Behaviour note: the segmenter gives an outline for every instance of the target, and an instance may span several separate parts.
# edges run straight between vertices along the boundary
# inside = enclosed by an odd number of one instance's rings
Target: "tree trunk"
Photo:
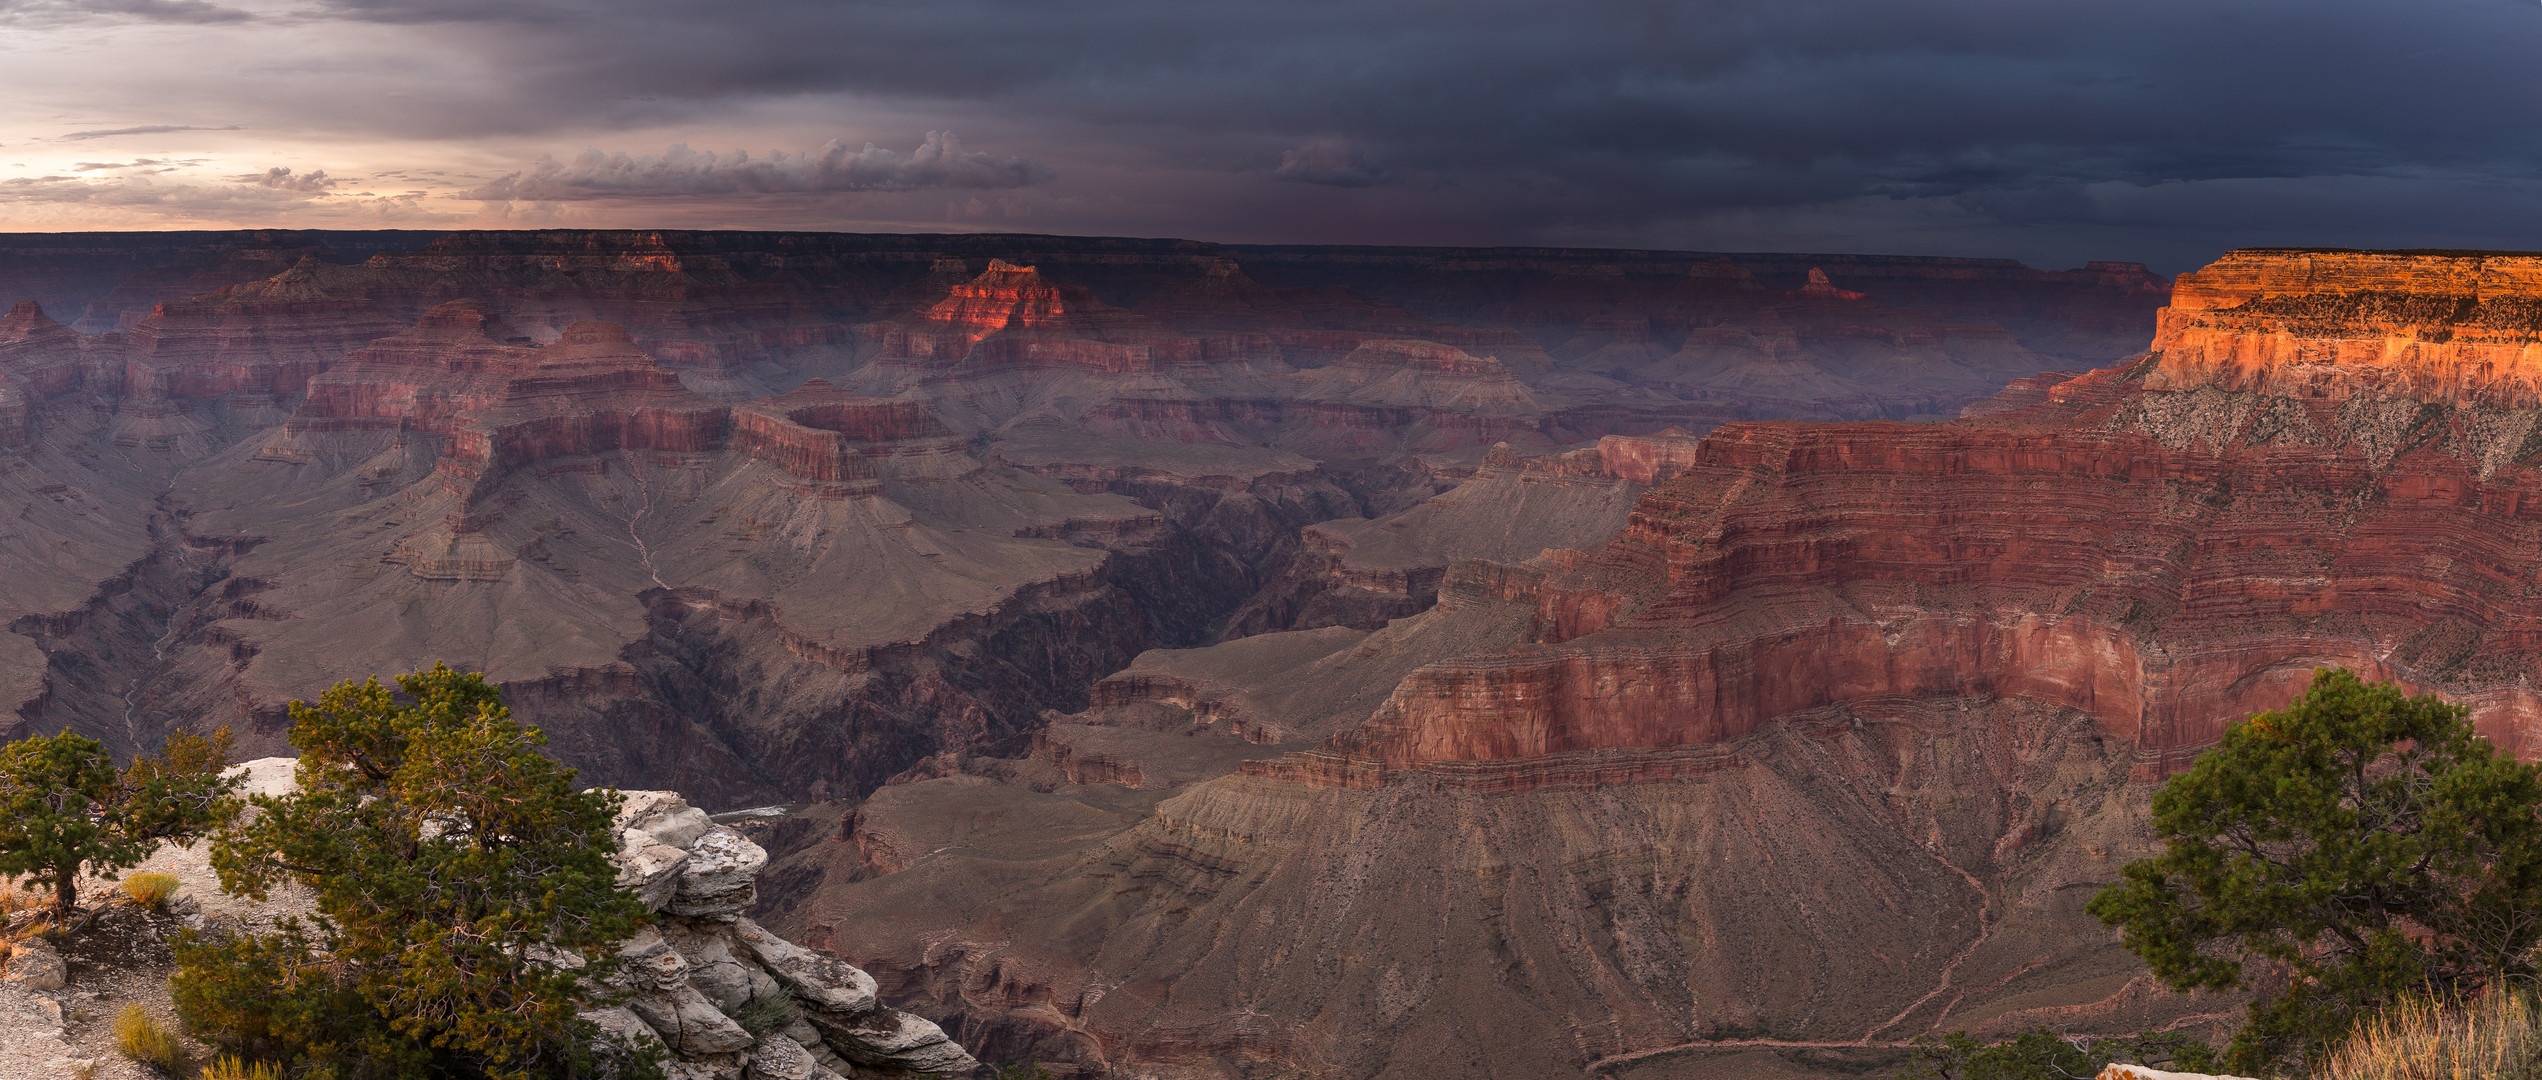
[[[75,863],[73,867],[57,869],[55,875],[55,894],[53,906],[54,921],[57,928],[67,927],[77,900],[76,869]]]

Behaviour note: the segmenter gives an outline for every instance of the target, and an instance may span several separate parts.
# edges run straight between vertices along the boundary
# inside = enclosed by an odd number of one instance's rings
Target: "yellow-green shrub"
[[[2542,1080],[2542,1012],[2526,994],[2492,991],[2459,1005],[2443,1005],[2424,999],[2407,1000],[2362,1020],[2353,1033],[2327,1058],[2318,1080]]]
[[[157,873],[141,873],[127,876],[120,883],[121,890],[133,901],[144,906],[156,908],[167,902],[181,887],[180,879],[172,875]]]
[[[139,1005],[127,1005],[116,1017],[114,1028],[117,1049],[128,1058],[152,1066],[174,1076],[184,1061],[184,1051],[177,1037],[161,1026]]]
[[[280,1073],[274,1064],[263,1062],[249,1063],[238,1057],[226,1055],[215,1059],[201,1072],[200,1080],[280,1080]]]

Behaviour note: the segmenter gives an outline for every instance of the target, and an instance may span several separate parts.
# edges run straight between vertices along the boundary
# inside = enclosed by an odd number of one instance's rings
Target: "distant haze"
[[[1192,237],[1233,242],[1517,244],[2002,255],[2050,266],[2129,258],[2177,272],[2236,245],[2542,248],[2542,101],[2528,74],[2542,47],[2542,5],[2530,0],[2146,0],[2128,3],[2015,0],[1461,0],[1261,3],[1220,0],[772,0],[0,0],[0,231],[235,227],[697,227],[1004,231]]]

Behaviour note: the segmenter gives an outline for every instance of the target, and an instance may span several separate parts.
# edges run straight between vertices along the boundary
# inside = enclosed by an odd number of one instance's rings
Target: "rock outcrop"
[[[618,819],[620,884],[641,896],[657,921],[624,944],[612,989],[629,994],[625,1004],[584,1014],[604,1030],[627,1041],[660,1045],[671,1053],[673,1080],[832,1080],[862,1076],[968,1075],[980,1065],[935,1024],[881,1004],[875,979],[851,965],[786,941],[741,915],[756,901],[756,879],[768,860],[766,851],[669,791],[629,791]],[[734,1015],[746,1016],[761,1030],[753,1030]]]

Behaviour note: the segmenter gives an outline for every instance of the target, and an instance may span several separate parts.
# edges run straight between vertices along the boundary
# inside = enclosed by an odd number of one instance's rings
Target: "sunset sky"
[[[1530,244],[2005,255],[2045,265],[2137,258],[2176,271],[2240,244],[2542,248],[2542,2],[2512,0],[1859,0],[1299,2],[1164,0],[712,3],[656,0],[0,0],[0,230],[595,226],[1027,231],[1314,243]]]

